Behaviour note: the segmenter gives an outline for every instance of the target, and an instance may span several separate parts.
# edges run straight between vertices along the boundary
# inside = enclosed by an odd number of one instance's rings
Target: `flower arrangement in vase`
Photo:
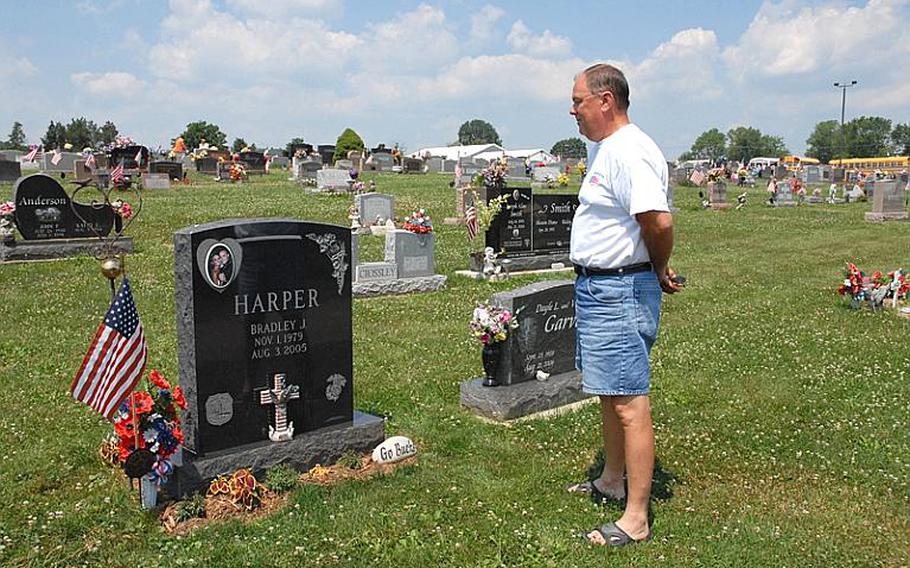
[[[433,230],[432,222],[430,217],[422,207],[405,218],[402,228],[408,231],[420,234],[424,234],[432,232]]]
[[[14,201],[8,201],[6,202],[0,203],[0,242],[9,242],[14,240],[15,229],[14,216],[16,208]]]
[[[485,376],[483,386],[497,386],[496,372],[501,354],[501,346],[508,338],[512,330],[518,328],[518,321],[508,309],[492,306],[488,304],[480,304],[474,309],[469,326],[473,337],[477,338],[483,345],[482,357]]]

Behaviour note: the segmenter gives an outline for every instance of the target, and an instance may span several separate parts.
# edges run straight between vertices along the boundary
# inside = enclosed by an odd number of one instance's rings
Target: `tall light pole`
[[[849,82],[843,81],[845,82],[835,82],[834,87],[842,89],[842,97],[841,120],[841,128],[843,144],[842,152],[846,152],[846,133],[844,128],[845,122],[845,108],[846,92],[847,88],[857,85],[856,79]]]

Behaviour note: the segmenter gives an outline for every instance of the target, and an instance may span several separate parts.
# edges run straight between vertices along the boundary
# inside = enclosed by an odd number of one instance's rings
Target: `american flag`
[[[53,165],[57,165],[62,159],[62,153],[57,150],[54,150],[53,157],[52,155],[51,162]]]
[[[142,148],[140,148],[135,157],[135,160],[137,164],[137,168],[141,168],[142,164]]]
[[[695,185],[700,186],[704,183],[705,179],[705,175],[699,170],[695,168],[689,178]]]
[[[124,171],[123,162],[121,161],[110,173],[110,179],[111,183],[118,183],[124,181]]]
[[[85,165],[86,168],[90,170],[94,170],[96,166],[96,160],[93,153],[89,153],[86,158]]]
[[[473,240],[476,238],[479,231],[476,206],[472,205],[465,210],[465,221],[469,239]]]
[[[455,170],[454,168],[454,173],[455,181],[456,185],[460,183],[460,181],[459,181],[463,174],[463,170],[460,164],[461,163],[456,163]]]
[[[129,396],[144,372],[147,358],[147,345],[128,281],[125,277],[119,291],[94,337],[80,368],[77,372],[70,388],[71,393],[75,399],[85,403],[110,420],[122,402]]]
[[[39,152],[40,148],[39,146],[34,146],[36,147],[32,148],[30,152],[25,156],[24,161],[29,162],[31,162],[35,161]]]

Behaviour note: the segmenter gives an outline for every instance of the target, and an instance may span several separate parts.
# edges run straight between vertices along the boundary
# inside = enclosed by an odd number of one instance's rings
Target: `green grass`
[[[527,276],[493,284],[456,277],[454,271],[466,267],[469,249],[462,227],[442,225],[442,218],[454,215],[454,195],[445,176],[377,176],[378,191],[395,194],[398,217],[425,206],[437,223],[437,271],[449,276],[448,288],[438,293],[354,300],[356,407],[389,417],[387,435],[409,435],[420,446],[418,461],[382,478],[325,488],[304,485],[294,491],[287,509],[254,522],[213,524],[183,538],[166,536],[152,515],[141,511],[121,472],[102,466],[95,450],[111,426],[67,394],[68,385],[106,308],[110,293],[94,258],[0,266],[0,566],[313,566],[317,565],[398,566],[900,566],[910,559],[910,441],[909,322],[888,313],[853,312],[834,294],[845,260],[855,260],[864,270],[888,270],[910,263],[910,223],[878,225],[862,221],[869,204],[772,209],[761,205],[763,189],[752,190],[747,210],[716,212],[699,210],[695,188],[677,189],[675,267],[689,278],[685,293],[665,299],[660,337],[654,351],[653,401],[659,466],[653,543],[615,552],[585,545],[579,535],[618,514],[562,492],[568,482],[581,479],[597,454],[599,419],[594,405],[553,419],[502,426],[482,422],[459,407],[459,382],[481,373],[479,348],[465,327],[475,301],[537,280]],[[146,195],[142,215],[131,229],[137,250],[126,261],[150,346],[150,365],[177,379],[172,233],[183,226],[226,218],[284,216],[346,224],[350,197],[308,195],[276,173],[241,187],[204,181]],[[363,260],[380,260],[382,239],[363,238]]]

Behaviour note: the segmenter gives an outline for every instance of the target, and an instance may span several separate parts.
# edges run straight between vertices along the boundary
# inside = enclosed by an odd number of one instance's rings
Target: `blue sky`
[[[703,130],[748,125],[781,137],[792,151],[801,152],[815,123],[840,116],[840,92],[831,85],[836,80],[857,80],[859,84],[848,92],[847,116],[876,115],[910,123],[910,0],[737,2],[702,1],[576,2],[454,1],[449,2],[308,0],[178,0],[156,2],[135,0],[88,0],[32,2],[4,0],[0,31],[0,137],[5,137],[15,119],[23,123],[30,142],[37,142],[50,121],[85,116],[99,124],[112,119],[121,132],[149,145],[166,144],[191,121],[216,122],[230,138],[241,137],[260,146],[281,146],[297,135],[315,143],[332,143],[344,127],[354,128],[369,145],[398,143],[409,150],[455,141],[459,124],[477,117],[491,122],[509,148],[545,147],[578,133],[568,111],[573,74],[596,61],[609,61],[623,68],[631,82],[631,118],[653,136],[669,158],[676,158]]]

